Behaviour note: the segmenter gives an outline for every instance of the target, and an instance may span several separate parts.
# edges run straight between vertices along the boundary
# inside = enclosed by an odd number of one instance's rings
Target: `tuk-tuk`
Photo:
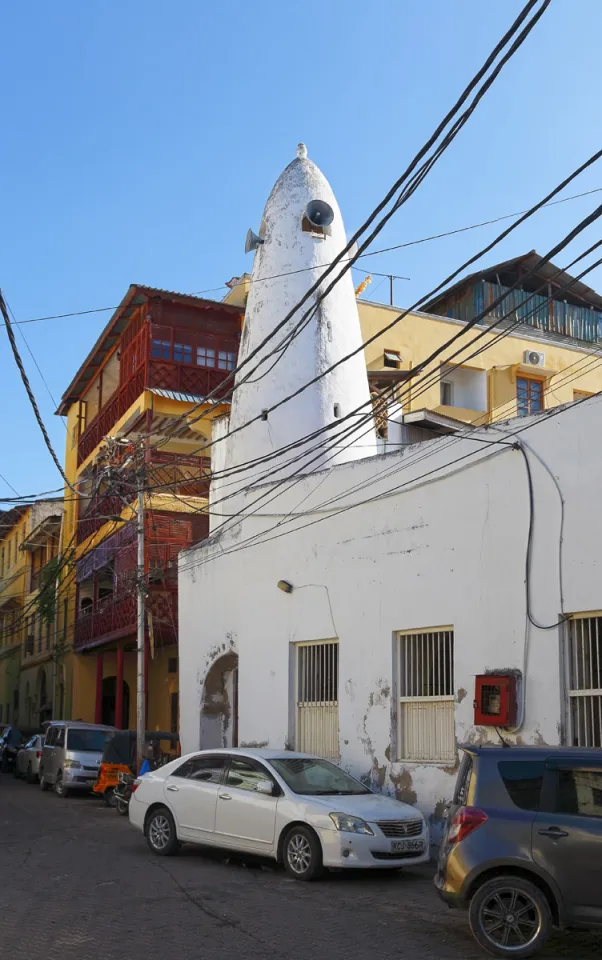
[[[96,783],[93,788],[93,792],[102,797],[108,805],[113,801],[113,790],[118,782],[120,773],[127,773],[137,775],[144,759],[148,759],[152,768],[157,768],[181,755],[180,743],[178,735],[162,731],[147,731],[144,736],[147,747],[147,756],[138,760],[136,756],[137,744],[137,733],[132,730],[120,730],[108,739],[105,746]]]

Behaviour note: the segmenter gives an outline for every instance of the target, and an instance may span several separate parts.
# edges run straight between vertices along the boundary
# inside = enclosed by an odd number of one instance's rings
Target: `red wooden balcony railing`
[[[220,385],[225,384],[221,394],[226,395],[233,384],[231,379],[224,383],[236,365],[238,352],[238,337],[211,333],[203,329],[189,329],[162,324],[144,323],[131,331],[131,338],[123,338],[120,365],[120,386],[83,430],[78,443],[78,466],[88,457],[143,392],[145,388],[159,388],[200,397],[211,395],[220,399]]]
[[[79,650],[98,646],[130,636],[135,637],[137,622],[137,597],[134,589],[126,594],[116,597],[111,596],[99,602],[95,611],[80,614],[75,623],[74,638],[74,649]],[[150,586],[146,599],[146,607],[152,621],[154,641],[158,646],[177,643],[177,591]]]
[[[174,494],[181,497],[208,497],[210,478],[210,457],[187,457],[156,450],[151,455],[147,473],[147,488],[159,494]],[[100,493],[90,502],[84,499],[80,500],[80,516],[78,521],[77,542],[82,543],[111,519],[121,515],[127,501],[134,503],[135,495],[132,491],[135,481],[132,477],[131,487],[123,486],[123,497],[113,493]]]

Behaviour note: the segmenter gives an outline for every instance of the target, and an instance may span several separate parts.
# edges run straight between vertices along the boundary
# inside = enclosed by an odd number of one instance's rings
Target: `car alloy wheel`
[[[469,918],[472,931],[479,944],[493,956],[523,958],[531,957],[541,949],[548,938],[552,923],[550,907],[544,893],[533,884],[519,877],[507,877],[501,876],[487,883],[475,893],[469,908]]]
[[[292,828],[285,840],[284,847],[284,866],[291,877],[302,880],[313,880],[322,872],[322,853],[319,841],[313,831],[306,827],[301,826]]]
[[[176,853],[179,847],[179,843],[176,832],[175,824],[171,814],[167,808],[159,808],[152,813],[147,823],[146,829],[147,841],[150,848],[154,853],[163,856],[170,856]]]
[[[68,794],[68,789],[65,784],[63,779],[62,774],[58,774],[57,778],[56,778],[54,787],[56,795],[60,798],[63,799],[67,798]]]

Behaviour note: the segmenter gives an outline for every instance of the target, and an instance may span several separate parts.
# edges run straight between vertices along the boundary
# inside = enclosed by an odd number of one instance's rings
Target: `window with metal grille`
[[[570,741],[574,746],[589,747],[602,747],[602,615],[598,616],[576,617],[568,622],[568,686]]]
[[[406,632],[398,634],[399,748],[399,760],[454,762],[456,755],[454,712],[454,636],[452,628],[447,627],[421,632]]]
[[[537,413],[544,409],[544,394],[543,389],[544,385],[542,380],[528,378],[526,377],[517,377],[517,407],[519,416],[525,416]]]
[[[321,642],[300,643],[296,645],[296,745],[298,750],[336,761],[339,755],[338,676],[338,640]]]

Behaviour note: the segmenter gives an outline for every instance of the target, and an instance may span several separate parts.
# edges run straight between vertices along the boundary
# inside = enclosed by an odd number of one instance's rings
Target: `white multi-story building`
[[[336,367],[346,375],[305,391],[307,406],[288,419],[271,420],[270,407],[356,348],[360,338],[355,301],[343,292],[345,312],[330,304],[330,330],[314,317],[305,331],[307,339],[296,338],[256,389],[241,389],[231,416],[239,431],[216,445],[225,449],[213,494],[222,513],[209,538],[180,555],[179,584],[181,738],[184,750],[235,743],[299,749],[333,758],[378,789],[418,804],[431,818],[434,837],[453,788],[461,743],[491,740],[602,745],[602,589],[599,575],[602,516],[600,509],[602,405],[598,397],[484,429],[469,427],[460,433],[377,456],[365,436],[332,460],[306,436],[336,436],[335,403],[345,404],[345,415],[366,403],[367,384],[364,364]],[[278,181],[295,185],[282,208],[289,244],[265,210],[263,241],[255,261],[254,278],[309,266],[316,260],[314,244],[328,242],[303,230],[309,199],[301,155]],[[273,314],[270,300],[257,294],[246,314],[243,359],[311,285],[312,270],[308,270],[303,290],[298,280]],[[293,443],[304,457],[293,464],[280,452],[272,475],[248,463]],[[344,232],[333,229],[340,214],[331,194],[323,194],[335,215],[329,240],[337,241],[319,262],[328,262],[344,245]],[[267,257],[271,237],[281,251]],[[312,172],[309,187],[326,181]],[[505,689],[509,692],[508,714],[504,717]]]

